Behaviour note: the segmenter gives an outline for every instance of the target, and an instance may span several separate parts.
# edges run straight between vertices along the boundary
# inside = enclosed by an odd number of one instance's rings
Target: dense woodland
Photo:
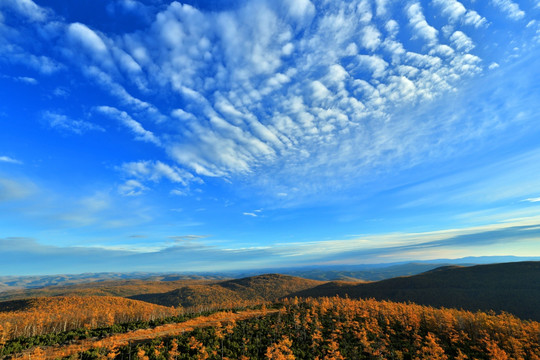
[[[520,320],[509,314],[496,315],[446,309],[436,309],[418,305],[369,300],[354,300],[340,298],[302,299],[286,300],[284,306],[279,312],[242,321],[221,324],[217,326],[201,328],[174,337],[157,337],[153,340],[117,347],[92,349],[65,359],[206,359],[334,359],[540,359],[540,323]]]
[[[88,297],[61,297],[39,298],[1,303],[0,320],[0,341],[5,341],[22,336],[27,337],[82,328],[90,329],[135,321],[148,321],[178,315],[183,309],[170,308],[133,300],[118,297],[98,296],[90,296]]]

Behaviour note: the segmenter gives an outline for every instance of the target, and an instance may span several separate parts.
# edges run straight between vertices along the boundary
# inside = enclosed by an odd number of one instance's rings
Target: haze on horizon
[[[128,271],[210,271],[323,264],[359,264],[479,256],[540,256],[540,65],[540,1],[374,0],[258,0],[218,1],[102,0],[95,2],[48,0],[5,0],[0,3],[0,275]]]

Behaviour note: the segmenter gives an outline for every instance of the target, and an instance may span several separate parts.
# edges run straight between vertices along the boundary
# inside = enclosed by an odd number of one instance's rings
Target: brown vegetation
[[[134,300],[117,297],[101,296],[90,296],[86,297],[62,297],[38,298],[22,301],[0,302],[0,327],[4,340],[22,336],[32,336],[81,328],[93,328],[103,326],[108,326],[118,323],[142,320],[146,321],[178,314],[179,309],[170,308]]]
[[[138,330],[122,334],[117,334],[103,339],[95,340],[83,340],[66,346],[58,347],[47,347],[45,348],[37,347],[16,356],[13,358],[38,358],[43,360],[52,359],[73,355],[94,348],[99,348],[104,349],[106,354],[115,353],[119,347],[126,346],[132,343],[137,343],[156,338],[173,336],[185,333],[199,327],[218,326],[216,327],[226,326],[242,320],[266,315],[276,311],[256,310],[250,310],[237,313],[233,313],[229,311],[216,313],[209,316],[202,316],[181,323],[169,324],[150,329]],[[40,357],[35,357],[37,353]]]

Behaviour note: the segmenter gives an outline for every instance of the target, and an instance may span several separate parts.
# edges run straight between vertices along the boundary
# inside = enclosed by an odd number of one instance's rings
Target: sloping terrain
[[[0,292],[13,290],[30,289],[35,289],[53,286],[59,286],[63,287],[73,285],[92,283],[116,281],[129,280],[143,280],[164,281],[187,280],[216,280],[229,278],[217,275],[206,275],[184,274],[171,273],[163,274],[135,272],[129,273],[117,273],[109,272],[107,273],[96,273],[66,274],[50,275],[0,276]]]
[[[302,297],[342,296],[348,296],[352,298],[370,298],[403,302],[410,302],[438,307],[456,308],[474,311],[479,310],[488,311],[493,310],[497,312],[504,311],[511,313],[524,319],[540,320],[540,262],[519,262],[513,263],[482,265],[467,267],[445,267],[414,276],[394,278],[377,282],[356,284],[344,282],[329,282],[314,288],[301,291],[290,295]]]
[[[224,306],[228,303],[244,300],[241,295],[215,284],[208,284],[204,285],[186,285],[168,292],[162,293],[141,294],[132,296],[129,298],[166,306],[181,306],[186,308],[198,306],[202,307],[209,306]]]
[[[385,266],[378,266],[374,268],[364,268],[364,266],[345,266],[341,269],[335,270],[324,268],[304,270],[292,270],[284,272],[284,274],[310,279],[325,281],[355,281],[360,282],[377,281],[400,276],[406,276],[415,275],[443,266],[450,264],[448,263],[430,263],[413,262],[409,263]],[[466,264],[470,266],[475,264]]]
[[[187,285],[171,291],[162,293],[143,294],[132,296],[129,298],[166,306],[176,306],[180,305],[184,307],[201,306],[219,306],[242,302],[272,301],[295,292],[315,287],[323,283],[319,281],[306,279],[284,275],[276,274],[266,274],[257,276],[218,282],[212,284],[196,285]]]
[[[64,331],[84,327],[91,328],[141,320],[147,321],[153,319],[176,315],[178,310],[144,302],[119,297],[101,296],[90,296],[86,297],[44,297],[31,299],[0,302],[0,327],[3,331],[6,338],[12,338],[20,336],[33,336],[53,332]]]
[[[207,284],[222,280],[224,278],[213,278],[195,277],[191,278],[175,277],[167,276],[169,277],[156,277],[149,279],[107,280],[105,281],[91,281],[84,283],[69,285],[56,285],[39,288],[12,290],[0,293],[0,301],[30,298],[35,297],[66,296],[115,296],[126,297],[139,294],[165,292],[173,290],[186,285],[201,284]]]
[[[222,312],[177,323],[94,339],[65,343],[61,346],[37,347],[15,355],[22,359],[79,359],[295,359],[471,359],[485,360],[502,359],[540,359],[540,345],[538,341],[540,323],[521,320],[509,314],[496,315],[479,312],[475,313],[450,309],[438,309],[412,304],[336,298],[300,299],[285,300],[281,309],[243,311],[238,313]]]

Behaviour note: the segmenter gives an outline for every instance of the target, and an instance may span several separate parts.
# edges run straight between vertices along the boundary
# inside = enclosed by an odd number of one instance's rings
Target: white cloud
[[[119,121],[128,128],[135,134],[135,139],[140,141],[152,143],[156,145],[160,145],[161,143],[159,139],[151,132],[147,130],[138,122],[132,118],[125,112],[109,106],[98,106],[96,110],[115,119]]]
[[[121,195],[126,196],[137,196],[142,195],[146,190],[147,192],[148,188],[138,181],[134,180],[128,180],[123,184],[119,186],[118,190]]]
[[[533,202],[533,203],[536,202],[540,202],[540,197],[536,197],[538,198],[528,198],[522,201]]]
[[[36,192],[36,186],[32,183],[25,181],[16,180],[7,178],[0,178],[0,202],[18,200],[24,199],[28,197]]]
[[[452,21],[456,21],[460,18],[465,14],[467,10],[463,4],[456,0],[434,0],[433,3],[442,7],[442,13],[449,17]]]
[[[63,69],[64,69],[64,65],[46,56],[41,55],[39,56],[32,54],[24,54],[19,57],[17,54],[16,57],[20,62],[38,71],[43,74],[48,75],[54,74]]]
[[[384,76],[387,68],[389,64],[385,60],[378,56],[374,55],[360,55],[357,57],[359,66],[365,67],[371,71],[374,78],[379,78]]]
[[[189,182],[179,171],[204,176],[218,176],[233,181],[235,177],[250,181],[258,177],[270,182],[287,181],[294,174],[304,178],[326,176],[337,168],[351,173],[351,179],[372,167],[410,157],[423,150],[422,141],[438,131],[413,118],[392,125],[398,107],[404,111],[457,91],[465,79],[482,71],[483,62],[504,61],[496,57],[485,59],[467,53],[475,46],[467,31],[458,26],[476,26],[480,39],[490,28],[482,25],[486,20],[469,7],[475,4],[456,0],[439,0],[432,2],[407,1],[404,5],[389,1],[318,2],[285,0],[246,1],[227,11],[208,11],[175,1],[148,16],[149,26],[132,33],[109,34],[81,23],[61,24],[66,33],[58,45],[62,59],[77,65],[85,76],[115,97],[119,105],[98,107],[96,111],[120,122],[137,140],[158,145],[172,161],[167,166],[175,171],[166,175],[165,168],[158,172],[156,160],[148,160],[146,174],[131,175],[144,186],[150,186],[151,177],[172,181],[176,172],[184,181]],[[267,190],[273,194],[293,192],[285,187]],[[61,127],[68,119],[57,117],[56,123]],[[460,131],[445,134],[451,139]],[[407,142],[400,143],[405,133]]]
[[[387,14],[387,7],[389,4],[389,0],[375,0],[376,8],[376,15],[379,16],[383,16]]]
[[[399,30],[399,24],[394,20],[392,19],[385,23],[385,29],[389,34],[391,37],[395,37],[397,34]]]
[[[449,58],[453,56],[455,51],[450,46],[442,44],[435,47],[429,52],[429,55],[438,55]]]
[[[525,12],[520,9],[518,4],[517,4],[510,0],[491,0],[491,3],[505,13],[510,19],[514,20],[518,20],[522,19],[525,15]]]
[[[308,0],[289,0],[284,2],[288,8],[288,15],[292,17],[296,20],[303,24],[307,23],[311,20],[315,13],[315,6]]]
[[[0,162],[10,163],[15,164],[22,164],[22,162],[16,159],[12,158],[8,156],[0,156]]]
[[[257,217],[258,215],[254,213],[250,212],[244,212],[243,215],[253,217]]]
[[[98,125],[84,120],[72,119],[67,116],[66,115],[50,111],[44,111],[43,114],[43,118],[51,128],[57,130],[76,134],[81,135],[89,131],[96,131],[103,132],[106,130],[104,128]]]
[[[136,178],[140,180],[158,182],[164,179],[166,179],[173,183],[178,183],[185,186],[194,181],[201,182],[202,180],[193,176],[192,174],[175,166],[171,166],[159,161],[140,161],[138,162],[131,162],[122,164],[120,168],[127,176]]]
[[[73,23],[68,26],[68,36],[73,40],[80,43],[82,45],[92,53],[103,54],[107,53],[107,47],[104,42],[99,35],[85,25],[80,23]]]
[[[441,67],[443,63],[442,59],[436,56],[417,53],[415,52],[407,52],[404,57],[405,61],[404,62],[409,65],[420,68],[429,68],[435,70]],[[435,48],[438,49],[440,48]]]
[[[407,6],[406,10],[409,22],[415,33],[414,36],[416,38],[422,38],[431,46],[435,45],[438,41],[438,30],[428,24],[425,17],[421,6],[418,2],[414,2]]]
[[[472,25],[477,28],[487,23],[487,22],[486,18],[481,16],[475,11],[468,10],[463,20],[464,23]]]
[[[24,77],[20,76],[22,77],[16,77],[15,80],[32,85],[34,85],[38,84],[38,82],[35,78],[29,77]]]
[[[475,46],[471,39],[461,31],[456,31],[450,36],[450,40],[458,50],[462,50],[466,52],[468,52],[472,50]]]
[[[22,64],[29,68],[37,71],[45,75],[51,75],[65,68],[63,65],[47,56],[34,54],[15,44],[22,35],[15,32],[10,34],[4,39],[1,37],[8,34],[2,34],[2,28],[0,25],[0,61],[2,61],[14,64]],[[29,76],[28,79],[32,79]]]
[[[320,81],[313,81],[311,85],[312,87],[313,95],[316,100],[323,100],[329,97],[331,93],[330,92]]]
[[[464,75],[469,76],[479,73],[482,70],[480,66],[481,60],[480,58],[474,55],[468,54],[462,54],[464,55],[459,55],[452,59],[451,64],[455,73],[464,76]]]
[[[184,190],[176,189],[174,189],[170,191],[171,196],[172,195],[179,196],[185,196],[189,194]]]
[[[465,24],[475,26],[473,27],[478,27],[486,23],[487,21],[484,17],[480,16],[476,11],[466,9],[464,5],[460,2],[456,0],[435,0],[434,3],[440,7],[443,14],[449,17],[451,22],[456,22],[459,20]]]
[[[392,101],[397,102],[405,100],[405,101],[414,99],[416,95],[416,85],[411,80],[404,76],[394,76],[390,78],[390,82],[388,85],[380,87],[380,91]]]
[[[374,50],[378,47],[381,42],[381,34],[376,27],[372,25],[368,25],[363,28],[360,37],[362,46],[363,46],[369,50]]]
[[[0,4],[0,8],[7,6],[25,16],[29,19],[33,21],[40,22],[47,20],[49,13],[49,11],[41,7],[36,4],[31,0],[3,0]]]

